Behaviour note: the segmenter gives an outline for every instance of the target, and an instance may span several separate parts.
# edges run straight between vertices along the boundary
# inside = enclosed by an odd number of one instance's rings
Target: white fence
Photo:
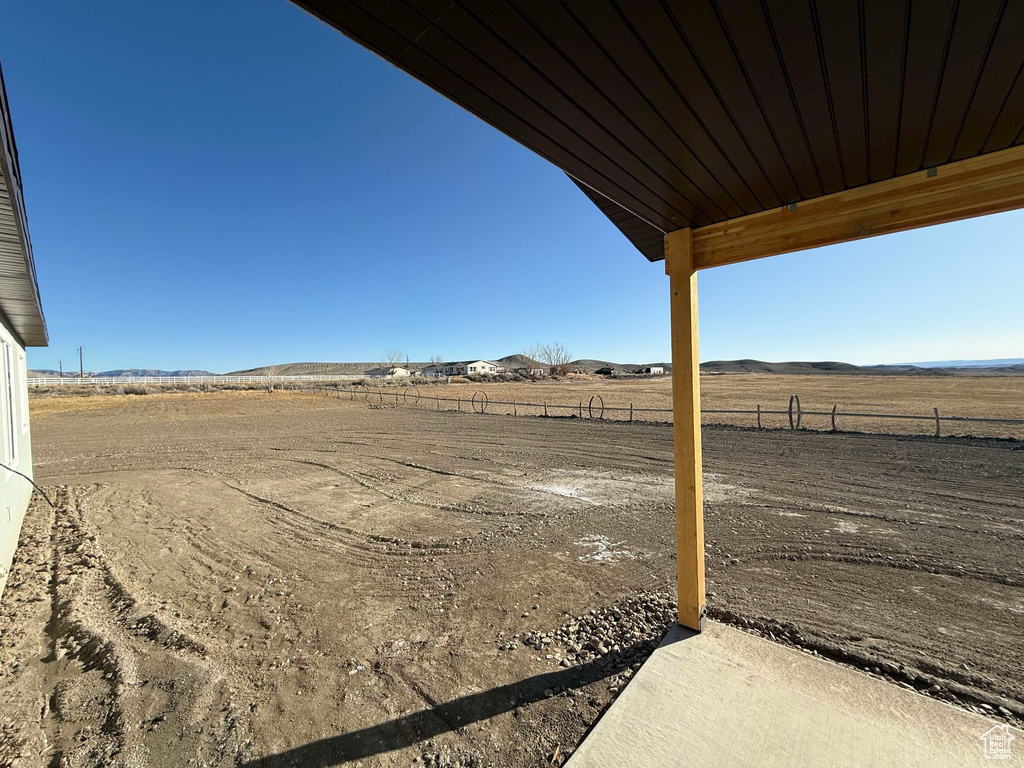
[[[171,376],[134,376],[82,378],[72,377],[45,377],[27,378],[28,387],[51,386],[75,386],[131,384],[186,384],[213,383],[264,383],[273,382],[278,383],[318,381],[322,382],[359,380],[367,377],[360,375],[304,375],[282,376],[233,375]]]

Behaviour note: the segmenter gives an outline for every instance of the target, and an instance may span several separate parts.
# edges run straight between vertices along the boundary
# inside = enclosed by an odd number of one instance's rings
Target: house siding
[[[32,477],[32,458],[29,420],[25,349],[7,326],[0,324],[0,433],[0,461]],[[33,490],[29,481],[12,472],[0,467],[0,600],[3,595],[22,524]]]

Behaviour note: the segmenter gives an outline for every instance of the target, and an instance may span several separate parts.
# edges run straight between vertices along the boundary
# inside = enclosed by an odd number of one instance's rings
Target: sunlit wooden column
[[[697,278],[694,266],[691,229],[687,228],[668,233],[665,237],[666,273],[670,276],[674,456],[675,466],[675,509],[679,623],[697,631],[702,628],[705,606],[703,508],[697,298]]]

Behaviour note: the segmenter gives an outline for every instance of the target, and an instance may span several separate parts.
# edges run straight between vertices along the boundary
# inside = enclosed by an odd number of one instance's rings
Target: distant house
[[[484,360],[476,360],[474,361],[456,361],[443,363],[440,367],[441,371],[440,375],[449,376],[464,376],[501,373],[505,370],[503,366],[496,362]]]
[[[409,368],[395,366],[383,366],[367,370],[364,375],[370,378],[382,378],[387,379],[408,377],[412,374]]]
[[[636,369],[636,373],[638,374],[655,375],[664,374],[664,366],[647,366]]]
[[[547,369],[537,366],[523,366],[512,369],[514,372],[520,375],[524,376],[539,377],[547,374]]]
[[[422,376],[429,378],[440,377],[446,376],[443,372],[444,364],[433,364],[426,367],[422,370]]]

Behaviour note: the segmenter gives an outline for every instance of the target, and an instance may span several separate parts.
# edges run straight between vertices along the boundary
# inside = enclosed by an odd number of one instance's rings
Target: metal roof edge
[[[38,328],[8,326],[19,336],[26,346],[47,346],[49,341],[45,316],[43,310],[24,200],[19,161],[2,68],[0,66],[0,169],[7,181],[8,190],[25,262],[27,279],[30,280],[35,307],[38,318]]]

